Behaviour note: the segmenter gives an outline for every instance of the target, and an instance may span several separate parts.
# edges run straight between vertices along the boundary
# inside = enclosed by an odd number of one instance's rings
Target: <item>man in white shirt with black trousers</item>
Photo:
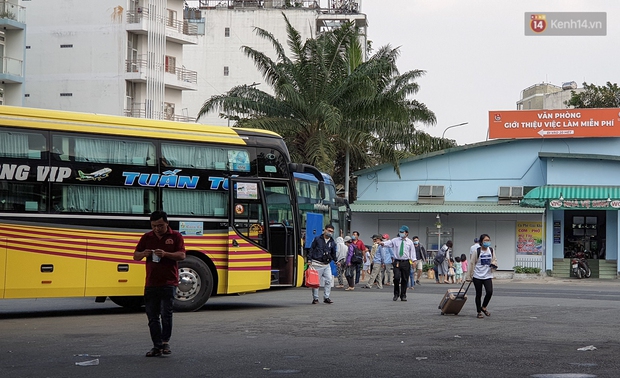
[[[379,244],[383,245],[392,249],[394,278],[394,294],[393,301],[397,301],[400,296],[401,301],[407,301],[407,295],[406,297],[409,276],[412,264],[415,264],[416,258],[415,246],[412,240],[408,238],[409,230],[408,226],[404,225],[399,228],[399,236],[391,240],[384,241]]]

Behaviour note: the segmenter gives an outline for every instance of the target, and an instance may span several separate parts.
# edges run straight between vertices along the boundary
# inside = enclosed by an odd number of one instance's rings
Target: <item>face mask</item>
[[[491,242],[483,242],[483,246],[485,247],[489,247],[491,246]]]
[[[329,232],[327,232],[324,234],[328,237],[332,237],[333,234]]]
[[[414,241],[414,244],[417,245],[419,244],[419,241]]]
[[[356,240],[358,238],[356,236],[352,236],[352,240]]]
[[[405,237],[405,233],[401,233],[403,232],[399,233],[399,237],[404,238]]]

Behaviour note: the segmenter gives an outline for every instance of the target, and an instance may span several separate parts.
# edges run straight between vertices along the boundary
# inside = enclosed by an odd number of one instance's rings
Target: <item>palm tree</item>
[[[291,57],[287,56],[283,47],[267,30],[256,28],[256,34],[272,43],[277,56],[276,60],[248,46],[243,47],[244,53],[252,59],[275,94],[270,94],[250,85],[236,86],[225,94],[211,97],[203,105],[197,117],[218,109],[226,114],[234,114],[230,118],[238,121],[236,126],[273,130],[284,137],[293,160],[313,165],[325,172],[333,174],[339,151],[345,151],[345,166],[348,171],[349,159],[355,161],[354,167],[366,167],[378,163],[391,162],[398,172],[398,160],[406,155],[416,144],[414,136],[419,135],[415,128],[415,122],[435,124],[435,115],[422,104],[409,98],[420,89],[414,81],[425,73],[419,69],[400,74],[395,66],[399,51],[388,46],[382,48],[367,61],[363,61],[357,30],[351,22],[341,27],[304,41],[284,14]],[[344,177],[347,182],[349,175],[347,170]]]

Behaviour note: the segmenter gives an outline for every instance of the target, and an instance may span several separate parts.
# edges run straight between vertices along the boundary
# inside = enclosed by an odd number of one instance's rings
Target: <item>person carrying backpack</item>
[[[448,240],[439,250],[434,258],[434,262],[438,269],[437,273],[439,279],[439,283],[447,283],[447,277],[449,266],[450,251],[453,246],[452,240]]]
[[[483,314],[490,317],[490,312],[486,309],[493,294],[493,270],[497,268],[497,262],[493,248],[491,248],[491,240],[489,234],[482,234],[479,239],[481,245],[471,257],[471,264],[468,273],[468,281],[473,281],[476,292],[475,302],[477,311],[477,318],[484,318]],[[481,304],[482,290],[483,286],[485,291],[485,296]]]

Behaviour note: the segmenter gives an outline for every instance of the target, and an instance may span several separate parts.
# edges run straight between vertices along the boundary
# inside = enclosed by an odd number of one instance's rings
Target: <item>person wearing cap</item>
[[[480,245],[479,240],[476,236],[474,239],[474,243],[470,248],[470,254],[469,259],[471,262],[472,258],[472,256],[475,252],[476,254],[479,247],[480,249]]]
[[[379,244],[382,240],[382,235],[376,234],[372,236],[373,246],[371,252],[372,269],[370,274],[369,279],[364,288],[371,289],[376,279],[378,285],[378,289],[383,289],[383,282],[382,271],[384,268],[384,256],[385,252],[384,249],[388,250]]]
[[[356,269],[355,265],[360,265],[358,264],[352,264],[351,260],[355,251],[355,247],[352,240],[351,236],[346,235],[344,239],[345,244],[347,247],[347,256],[345,261],[346,267],[345,272],[345,276],[347,280],[348,286],[345,290],[350,291],[354,290],[355,286],[355,269]]]
[[[330,304],[334,302],[330,299],[331,286],[333,277],[332,275],[330,263],[332,260],[337,261],[336,243],[332,237],[335,228],[330,224],[324,227],[324,229],[322,234],[315,237],[312,243],[308,257],[308,265],[317,270],[319,277],[324,278],[324,303]],[[318,303],[319,289],[317,288],[311,288],[313,299],[312,304]]]
[[[408,226],[404,225],[399,228],[399,236],[391,240],[383,241],[380,244],[392,249],[394,280],[394,294],[393,301],[397,301],[400,296],[401,301],[407,301],[406,292],[407,294],[407,286],[410,273],[411,265],[410,261],[414,263],[416,260],[415,247],[412,240],[408,238],[409,230]]]

